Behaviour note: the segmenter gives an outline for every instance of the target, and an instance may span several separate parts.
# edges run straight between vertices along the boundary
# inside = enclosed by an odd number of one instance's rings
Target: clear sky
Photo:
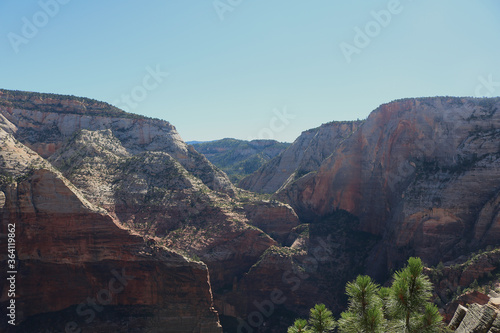
[[[442,95],[463,96],[500,95],[500,0],[376,0],[366,1],[324,0],[66,0],[6,0],[0,2],[0,88],[76,95],[102,100],[136,113],[167,120],[176,126],[184,140],[210,140],[228,137],[244,139],[270,137],[282,141],[292,141],[303,131],[329,121],[363,119],[380,104],[399,98]]]

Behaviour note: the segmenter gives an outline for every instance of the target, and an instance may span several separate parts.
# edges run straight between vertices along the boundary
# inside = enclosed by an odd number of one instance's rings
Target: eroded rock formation
[[[448,261],[498,242],[500,193],[500,124],[500,99],[442,98],[407,99],[383,105],[362,122],[331,123],[306,132],[287,150],[242,182],[244,187],[257,192],[276,192],[271,199],[233,187],[226,176],[195,150],[184,143],[173,126],[166,122],[129,114],[104,103],[73,97],[0,91],[0,125],[3,217],[2,222],[15,220],[24,225],[22,237],[34,244],[25,248],[23,266],[37,276],[49,276],[51,270],[84,286],[85,294],[99,292],[109,275],[122,261],[148,285],[140,289],[130,280],[130,298],[124,289],[87,328],[113,331],[112,325],[144,325],[156,329],[167,322],[201,332],[217,330],[217,316],[211,305],[208,266],[215,307],[229,326],[248,325],[261,333],[284,328],[298,315],[304,316],[315,303],[323,302],[336,312],[345,305],[344,285],[358,274],[367,273],[382,279],[411,255],[420,256],[428,264]],[[68,292],[68,302],[58,301],[53,284],[46,283],[47,293],[38,297],[54,297],[56,306],[36,313],[41,304],[31,292],[25,302],[27,317],[25,325],[61,325],[56,316],[74,316],[81,292]],[[492,260],[464,265],[459,273],[450,268],[439,282],[438,293],[465,285],[497,269]],[[43,243],[34,237],[38,235],[50,232],[52,237]],[[58,267],[52,260],[57,257],[65,259]],[[205,263],[192,262],[177,253]]]
[[[333,122],[321,125],[320,127],[305,131],[294,141],[292,145],[279,155],[267,163],[253,174],[243,179],[238,185],[242,188],[261,193],[273,193],[282,187],[305,175],[310,172],[317,171],[322,162],[331,154],[333,153],[341,142],[355,132],[362,123],[362,121],[354,121],[350,122]]]
[[[21,144],[10,135],[0,130],[2,141],[0,156],[2,160],[2,206],[0,212],[0,224],[2,235],[6,235],[10,226],[15,225],[17,262],[16,275],[17,286],[15,295],[17,332],[31,332],[38,331],[61,332],[80,329],[84,332],[129,332],[138,331],[165,332],[191,331],[196,332],[221,332],[217,314],[213,306],[207,267],[203,263],[190,261],[182,256],[163,247],[149,244],[140,236],[119,226],[111,216],[91,203],[67,180],[39,156]],[[7,294],[8,284],[2,284],[1,305],[4,310],[11,299]],[[12,329],[3,319],[2,331]],[[5,270],[0,273],[1,280],[6,282]],[[120,318],[110,323],[109,318]]]
[[[228,285],[243,277],[269,247],[277,244],[277,240],[285,239],[298,222],[298,218],[291,208],[285,204],[266,202],[233,187],[224,173],[215,168],[208,160],[182,141],[173,126],[164,121],[148,119],[138,116],[127,114],[104,103],[74,97],[2,91],[0,111],[4,121],[2,127],[9,139],[21,146],[21,142],[44,155],[45,159],[26,147],[22,154],[36,156],[36,161],[23,161],[20,165],[6,166],[5,170],[20,170],[26,173],[42,169],[60,170],[69,181],[68,186],[74,189],[84,200],[110,219],[118,229],[127,229],[147,239],[149,246],[160,248],[167,247],[192,258],[203,260],[210,270],[210,282],[218,301]],[[195,277],[177,277],[181,281],[190,281],[184,286],[169,282],[171,274],[152,264],[150,269],[156,271],[155,279],[166,279],[161,284],[183,292],[189,302],[191,292],[186,290],[191,283],[196,283],[210,295],[209,281],[205,281],[207,288]],[[82,249],[73,256],[95,255],[95,249]],[[162,300],[159,300],[158,315],[168,318],[168,312],[164,313]],[[190,325],[172,321],[174,327],[182,328],[197,324],[194,319]],[[148,300],[133,296],[138,305],[149,306]],[[200,301],[197,311],[214,311]],[[48,194],[58,191],[45,183],[44,187]],[[87,237],[89,242],[95,242],[92,228]],[[113,239],[105,240],[110,235],[104,234],[102,242],[114,243]],[[274,239],[261,230],[259,226],[274,234]],[[253,291],[248,289],[245,294],[241,293],[239,297],[248,297]],[[187,309],[179,318],[187,317],[191,310]],[[203,271],[207,272],[205,264],[197,264]],[[144,288],[145,293],[158,293]],[[151,314],[146,310],[138,316]],[[13,174],[6,182],[18,177]],[[73,210],[68,208],[68,219]],[[10,156],[6,155],[5,160],[10,162]],[[186,307],[178,302],[181,309]],[[66,253],[59,254],[63,259]],[[278,223],[270,219],[279,219]]]
[[[467,308],[460,305],[450,323],[449,327],[459,333],[496,333],[500,332],[500,319],[498,316],[499,312],[499,301],[494,299],[484,305],[475,304],[470,304]]]
[[[500,99],[444,98],[407,99],[386,104],[373,111],[357,131],[340,143],[331,156],[324,161],[316,174],[311,173],[282,188],[276,196],[291,204],[303,222],[325,216],[339,209],[346,210],[360,219],[359,229],[377,235],[383,236],[384,240],[370,258],[373,270],[377,267],[395,268],[409,255],[419,256],[429,264],[453,259],[476,248],[497,244],[500,221],[498,213],[498,197],[500,193],[500,148],[498,141],[500,134]]]

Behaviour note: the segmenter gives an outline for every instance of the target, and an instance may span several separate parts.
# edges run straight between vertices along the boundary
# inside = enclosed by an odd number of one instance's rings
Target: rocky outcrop
[[[495,333],[500,332],[500,321],[498,317],[499,312],[498,303],[490,301],[487,305],[470,304],[467,308],[460,306],[457,310],[449,326],[452,329],[459,333]]]
[[[452,289],[453,290],[457,287],[466,288],[475,280],[481,280],[489,276],[500,268],[500,249],[492,249],[472,255],[469,258],[465,257],[461,257],[454,261],[446,263],[446,266],[439,268],[430,269],[428,273],[438,290]]]
[[[339,209],[345,210],[360,218],[359,229],[377,235],[383,236],[384,240],[371,255],[367,270],[373,273],[379,267],[393,268],[398,266],[410,255],[420,256],[427,264],[436,264],[440,260],[451,260],[473,249],[497,243],[497,234],[500,223],[498,219],[498,197],[500,189],[500,148],[497,141],[500,136],[500,99],[483,99],[438,97],[434,98],[407,99],[385,104],[373,111],[357,131],[340,143],[331,156],[324,161],[316,174],[309,174],[282,188],[276,195],[292,206],[303,221],[312,221]]]
[[[441,306],[443,315],[446,322],[450,321],[458,306],[475,303],[482,305],[486,304],[490,298],[486,294],[494,288],[497,273],[500,268],[500,249],[489,250],[474,254],[469,257],[463,256],[445,264],[440,264],[435,268],[427,268],[426,273],[430,278],[434,286],[434,290],[437,302]]]
[[[449,322],[451,327],[455,326],[455,330],[460,323],[460,322],[463,317],[458,320],[457,315],[457,311],[460,317],[462,312],[463,307],[469,304],[473,304],[484,305],[488,303],[490,299],[488,296],[478,291],[470,291],[472,292],[467,292],[459,296],[455,299],[449,303],[444,306],[441,310],[441,314],[443,317],[444,322]],[[456,327],[453,323],[457,323]]]
[[[276,242],[261,231],[252,226],[243,208],[237,209],[238,201],[223,193],[212,192],[202,181],[191,174],[171,155],[162,151],[147,151],[131,155],[110,130],[94,131],[81,130],[69,140],[50,159],[93,203],[104,208],[124,225],[146,236],[157,238],[160,243],[189,255],[201,258],[210,268],[213,287],[216,290],[247,271],[268,247]],[[280,204],[289,211],[289,216],[295,217],[290,207]],[[233,204],[227,203],[234,200]]]
[[[243,205],[246,215],[251,224],[259,228],[281,243],[285,242],[293,229],[299,225],[300,221],[294,211],[287,205],[277,201],[263,201]]]
[[[203,264],[192,262],[179,255],[160,246],[147,245],[143,238],[118,226],[112,217],[91,203],[68,181],[46,161],[33,151],[22,144],[5,130],[12,131],[16,127],[3,117],[0,123],[0,145],[1,197],[0,224],[2,237],[6,237],[9,225],[15,224],[16,234],[17,267],[16,314],[17,332],[51,331],[58,332],[67,331],[66,327],[81,328],[83,332],[125,332],[149,330],[153,332],[177,332],[178,330],[202,332],[221,332],[217,316],[213,306],[207,267]],[[3,284],[0,301],[3,309],[9,301],[7,284]],[[2,331],[9,331],[6,321],[2,321]],[[7,258],[3,248],[1,261],[6,262]],[[5,270],[0,273],[2,281],[6,281]],[[94,307],[90,301],[98,302]]]
[[[257,140],[247,141],[227,138],[215,141],[196,143],[192,143],[196,150],[202,154],[215,165],[224,171],[233,183],[237,185],[242,178],[252,173],[258,169],[265,163],[279,154],[291,144],[283,143],[273,140]]]
[[[199,154],[191,147],[184,143],[174,127],[166,121],[142,117],[124,112],[106,103],[77,97],[34,93],[29,93],[0,90],[0,113],[14,125],[11,129],[11,133],[20,141],[37,152],[46,159],[60,149],[65,141],[81,130],[96,131],[109,129],[131,155],[147,151],[161,151],[167,153],[177,160],[183,167],[212,189],[230,194],[234,193],[234,188],[225,174],[213,166],[204,156]]]
[[[108,214],[85,199],[83,195],[58,172],[49,168],[33,169],[27,174],[20,175],[14,180],[4,180],[1,190],[5,198],[0,213],[2,238],[7,234],[9,225],[15,225],[17,262],[16,314],[17,332],[51,331],[60,332],[81,328],[83,332],[129,332],[133,331],[170,332],[186,331],[201,332],[221,332],[216,312],[213,308],[207,268],[203,263],[189,261],[182,256],[159,246],[148,245],[140,236],[118,226]],[[1,304],[4,309],[9,301],[6,283],[2,289]],[[23,149],[3,141],[2,152]],[[10,329],[4,319],[2,331]],[[2,281],[6,281],[5,270],[0,273]],[[1,261],[7,261],[4,253]],[[118,319],[110,323],[109,318]]]
[[[450,322],[448,326],[450,329],[455,330],[457,329],[460,324],[467,313],[467,308],[461,305],[459,305]]]
[[[253,174],[241,180],[238,187],[260,193],[273,193],[285,185],[299,178],[312,171],[316,171],[324,160],[335,151],[340,143],[358,129],[362,122],[360,121],[354,121],[350,122],[333,122],[324,124],[317,128],[305,131],[297,138],[291,146],[279,155],[264,165],[257,171]]]

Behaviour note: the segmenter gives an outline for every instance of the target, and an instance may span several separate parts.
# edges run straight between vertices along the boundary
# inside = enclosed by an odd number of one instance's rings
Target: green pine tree
[[[443,319],[438,310],[437,306],[431,303],[426,303],[423,315],[418,319],[419,325],[417,328],[417,332],[428,333],[440,332],[445,331],[445,329],[442,321]]]
[[[318,304],[310,310],[309,320],[307,321],[304,319],[297,319],[292,326],[288,327],[287,333],[328,333],[333,332],[337,324],[330,309],[329,311],[324,304]]]
[[[346,285],[346,293],[349,297],[349,305],[348,310],[342,313],[339,322],[339,331],[343,333],[355,333],[359,332],[374,333],[385,333],[386,321],[384,317],[384,306],[381,298],[379,295],[380,287],[371,280],[370,276],[358,276],[356,280]]]
[[[420,259],[411,257],[408,261],[408,265],[394,274],[393,282],[391,288],[382,288],[371,280],[370,276],[358,276],[356,280],[346,285],[346,292],[349,297],[349,308],[341,314],[338,325],[340,333],[436,333],[446,331],[437,307],[430,302],[432,295],[432,285],[427,277],[423,273],[423,265]],[[331,313],[322,303],[310,310],[310,316],[309,321],[303,320],[298,320],[288,329],[288,333],[330,333],[337,325]]]
[[[429,332],[439,332],[442,323],[442,319],[436,307],[429,302],[432,296],[432,285],[427,277],[423,273],[423,265],[420,259],[412,257],[408,261],[408,266],[394,274],[394,279],[389,297],[389,312],[392,317],[391,325],[392,329],[406,333]]]
[[[329,333],[333,331],[337,325],[333,316],[332,312],[326,308],[325,304],[318,304],[310,310],[310,316],[308,322],[310,326],[310,333]]]
[[[294,325],[288,328],[287,333],[308,333],[310,332],[307,325],[307,320],[303,319],[297,319],[294,323]]]

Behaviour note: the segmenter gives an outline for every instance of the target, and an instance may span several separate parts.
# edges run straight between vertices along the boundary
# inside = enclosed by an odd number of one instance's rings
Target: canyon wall
[[[145,118],[125,113],[101,102],[67,96],[3,91],[0,97],[0,114],[4,122],[5,133],[19,145],[26,144],[25,154],[37,155],[36,161],[29,161],[11,168],[29,173],[49,168],[61,173],[71,186],[91,205],[110,218],[117,227],[126,229],[146,239],[149,246],[169,249],[197,261],[202,259],[210,271],[210,282],[219,311],[233,305],[224,303],[222,296],[233,283],[242,278],[268,248],[287,238],[292,229],[298,225],[298,218],[290,206],[277,202],[263,201],[250,193],[235,189],[224,173],[212,165],[205,157],[183,142],[173,126],[164,121]],[[172,282],[172,287],[184,291],[194,282],[203,286],[197,279],[178,276],[179,284]],[[164,271],[158,271],[159,276],[168,288],[171,275]],[[83,248],[76,256],[85,256],[97,250]],[[255,290],[247,289],[239,298],[249,298]],[[46,188],[48,194],[58,192],[52,187]],[[238,308],[232,315],[239,315],[243,312]],[[86,237],[92,242],[94,237],[92,233]],[[206,307],[201,302],[198,311]],[[186,292],[187,299],[191,299],[190,292]],[[175,322],[174,327],[185,327]],[[89,225],[82,225],[83,232]],[[136,302],[143,302],[138,295]],[[44,159],[34,152],[42,154]]]
[[[92,204],[66,179],[46,161],[1,129],[0,133],[1,187],[0,227],[3,238],[15,224],[16,263],[16,332],[65,332],[80,329],[84,332],[128,332],[135,331],[168,332],[188,331],[199,332],[222,332],[213,303],[207,266],[203,263],[190,261],[182,256],[161,246],[156,246],[135,233],[122,227],[105,211]],[[9,302],[8,291],[9,285],[3,283],[0,303],[4,310]],[[14,331],[12,327],[2,320],[2,332]],[[6,246],[2,251],[2,261],[6,263]],[[6,270],[0,273],[2,281],[6,281]],[[2,127],[10,126],[4,118]]]
[[[338,145],[345,139],[355,132],[362,123],[362,121],[353,121],[351,122],[333,122],[321,125],[320,127],[305,131],[295,140],[291,146],[267,163],[254,173],[241,180],[239,187],[252,191],[262,193],[272,193],[289,183],[305,175],[310,172],[316,171],[324,160],[335,151]]]
[[[307,175],[281,189],[276,196],[291,204],[303,221],[318,219],[339,210],[346,210],[360,219],[359,230],[383,237],[383,241],[370,256],[371,269],[377,267],[393,268],[399,265],[410,255],[421,256],[426,263],[432,264],[453,259],[474,249],[497,244],[500,225],[499,207],[500,183],[500,99],[483,99],[438,97],[434,98],[407,99],[384,104],[373,112],[358,130],[340,144],[332,155],[323,162],[317,173]]]
[[[240,183],[244,189],[272,194],[272,198],[232,186],[226,175],[181,139],[174,127],[167,122],[129,114],[101,102],[69,96],[15,92],[0,90],[0,178],[5,199],[2,224],[18,221],[21,240],[28,243],[21,263],[29,288],[25,304],[26,331],[42,322],[45,327],[63,324],[56,319],[75,317],[79,297],[99,292],[111,272],[130,266],[131,275],[140,276],[147,286],[125,289],[86,327],[112,331],[111,325],[150,325],[154,330],[167,322],[201,332],[218,331],[217,311],[228,332],[247,325],[257,332],[278,332],[299,316],[306,316],[309,308],[321,301],[337,313],[345,307],[344,285],[358,274],[366,272],[383,282],[391,269],[399,268],[410,255],[419,256],[430,265],[454,260],[489,245],[498,245],[500,222],[500,99],[438,97],[400,100],[380,106],[365,121],[329,123],[303,133],[290,147]],[[53,291],[73,278],[85,292],[77,291],[74,282],[68,282],[68,301]],[[444,302],[448,300],[446,289],[456,288],[462,284],[444,281],[437,292]],[[51,270],[63,278],[54,278],[54,282],[37,282],[32,276],[52,277]],[[36,300],[35,284],[49,291]],[[54,305],[41,311],[43,300],[54,298]],[[43,241],[33,235],[52,235]],[[56,258],[63,261],[54,267]]]

